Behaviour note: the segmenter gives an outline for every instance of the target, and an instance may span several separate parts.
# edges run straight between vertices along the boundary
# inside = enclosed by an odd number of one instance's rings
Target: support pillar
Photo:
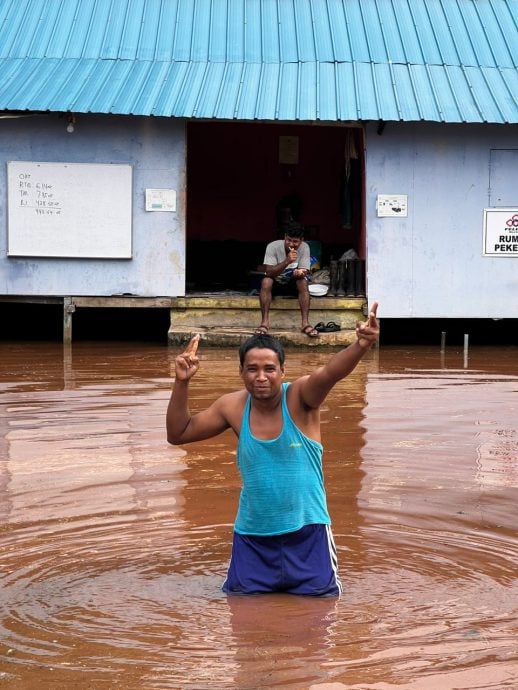
[[[65,297],[63,305],[63,344],[70,344],[72,340],[72,316],[75,311],[75,305],[73,302],[71,297]]]

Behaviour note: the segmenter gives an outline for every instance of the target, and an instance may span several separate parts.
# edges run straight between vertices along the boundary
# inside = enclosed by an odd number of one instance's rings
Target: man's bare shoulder
[[[247,391],[243,389],[224,394],[220,397],[218,399],[214,404],[229,425],[235,432],[238,436],[241,425],[242,418],[247,397]]]
[[[307,411],[314,408],[306,401],[310,376],[311,375],[304,375],[291,382],[287,391],[287,401],[290,412],[303,411]]]
[[[218,406],[220,410],[226,413],[236,410],[242,410],[244,407],[248,393],[243,389],[224,394],[218,398],[214,404]]]
[[[236,401],[245,401],[248,394],[244,388],[240,389],[226,393],[220,396],[219,400],[224,402],[225,404],[230,403]]]
[[[295,379],[289,382],[287,387],[286,394],[288,403],[293,403],[296,399],[300,399],[301,390],[304,380],[309,377],[306,375]]]

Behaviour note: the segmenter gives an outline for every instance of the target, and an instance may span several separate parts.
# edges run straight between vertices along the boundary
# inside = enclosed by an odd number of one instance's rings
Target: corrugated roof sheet
[[[95,112],[193,118],[332,121],[381,120],[518,123],[518,0],[0,0],[0,110]]]

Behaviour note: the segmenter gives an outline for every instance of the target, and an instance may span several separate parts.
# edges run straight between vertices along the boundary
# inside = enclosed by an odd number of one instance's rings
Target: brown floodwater
[[[322,414],[326,484],[344,591],[342,599],[322,600],[278,594],[228,598],[220,590],[226,571],[239,489],[233,433],[181,448],[166,444],[165,419],[175,350],[142,343],[85,343],[65,347],[55,343],[0,343],[1,432],[0,437],[0,685],[13,689],[162,689],[461,690],[518,689],[518,350],[514,348],[473,348],[466,354],[460,349],[384,347],[368,354],[354,373],[332,390]],[[202,367],[192,385],[192,409],[203,407],[220,394],[240,386],[235,350],[201,348]],[[330,353],[287,351],[287,381],[325,361]]]

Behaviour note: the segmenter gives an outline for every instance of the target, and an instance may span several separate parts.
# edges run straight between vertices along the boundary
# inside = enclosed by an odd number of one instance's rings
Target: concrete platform
[[[204,345],[219,347],[237,347],[245,340],[253,334],[255,329],[223,327],[212,327],[188,328],[184,327],[170,330],[168,336],[168,341],[171,346],[183,347],[198,332]],[[355,341],[355,331],[350,329],[329,333],[321,333],[318,338],[311,338],[297,331],[271,328],[269,334],[276,338],[286,347],[329,348],[343,348]]]
[[[168,344],[177,347],[184,346],[195,333],[199,333],[205,345],[220,347],[235,347],[252,335],[260,322],[259,296],[236,292],[201,293],[178,297],[139,297],[132,295],[94,296],[28,296],[18,295],[0,296],[0,301],[7,302],[63,305],[63,342],[68,343],[72,341],[72,318],[77,309],[90,308],[123,308],[168,309],[170,314],[170,324],[167,335]],[[367,311],[367,301],[365,297],[326,297],[312,298],[310,312],[310,323],[314,326],[320,322],[326,323],[333,321],[340,325],[340,331],[320,334],[319,338],[310,338],[300,332],[300,312],[297,298],[284,297],[273,300],[270,316],[270,333],[287,347],[316,348],[342,348],[354,341],[356,321],[364,321]]]
[[[219,347],[235,347],[252,335],[260,322],[260,314],[258,296],[250,295],[217,293],[212,295],[200,294],[172,299],[171,312],[171,323],[168,334],[168,344],[177,347],[183,347],[195,333],[199,333],[205,345]],[[279,339],[285,347],[322,348],[344,348],[354,341],[357,320],[364,320],[367,307],[366,298],[326,297],[312,299],[310,313],[310,321],[313,326],[320,322],[326,323],[333,321],[342,327],[339,331],[323,333],[317,338],[311,338],[300,332],[300,312],[297,298],[282,298],[273,300],[270,315],[270,334]]]

